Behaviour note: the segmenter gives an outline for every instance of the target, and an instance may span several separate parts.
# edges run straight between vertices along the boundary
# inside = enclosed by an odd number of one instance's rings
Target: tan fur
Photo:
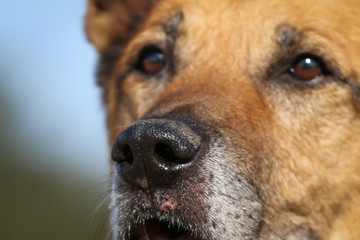
[[[258,152],[257,160],[247,162],[245,168],[238,169],[252,178],[266,204],[263,219],[275,231],[284,233],[289,225],[308,225],[324,239],[360,239],[360,102],[349,87],[337,81],[307,89],[291,89],[279,87],[268,79],[264,79],[264,72],[279,53],[275,30],[281,24],[292,26],[303,33],[304,52],[313,50],[312,46],[316,46],[330,61],[334,61],[344,77],[359,85],[360,73],[360,0],[324,0],[320,1],[300,0],[289,1],[281,0],[268,1],[254,0],[210,0],[204,1],[182,0],[158,1],[140,27],[131,28],[127,25],[131,18],[124,7],[114,1],[108,1],[111,11],[99,12],[93,2],[89,0],[86,27],[89,38],[101,54],[121,38],[122,44],[117,48],[124,49],[107,84],[106,104],[108,115],[109,139],[111,144],[122,130],[151,109],[160,115],[172,109],[189,104],[196,105],[197,115],[204,120],[212,119],[236,146],[245,146],[251,152]],[[177,74],[168,82],[146,81],[136,74],[131,74],[125,78],[119,88],[118,77],[126,70],[128,59],[149,42],[166,43],[161,24],[178,11],[183,11],[184,18],[178,29],[174,51],[179,63],[176,67]],[[149,6],[145,3],[139,13],[139,23]],[[261,238],[271,238],[269,234],[262,230]],[[133,106],[130,112],[129,103]]]

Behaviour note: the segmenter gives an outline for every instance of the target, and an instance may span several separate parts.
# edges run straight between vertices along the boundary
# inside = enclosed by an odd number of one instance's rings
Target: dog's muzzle
[[[139,120],[125,130],[116,138],[112,151],[112,158],[115,162],[113,179],[111,207],[112,211],[112,221],[114,225],[114,238],[120,240],[161,239],[192,240],[221,239],[254,239],[258,232],[262,209],[255,187],[241,171],[235,171],[237,157],[228,146],[232,146],[221,134],[209,131],[209,127],[204,123],[183,119],[169,117],[165,118],[153,118]],[[244,226],[239,228],[234,226]]]

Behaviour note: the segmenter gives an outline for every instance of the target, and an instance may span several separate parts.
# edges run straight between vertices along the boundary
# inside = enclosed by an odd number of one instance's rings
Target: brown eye
[[[140,53],[138,63],[136,67],[137,69],[145,74],[153,75],[159,72],[163,69],[165,68],[165,57],[163,52],[159,49],[155,47],[151,47],[145,49]]]
[[[325,74],[325,71],[323,65],[321,61],[315,57],[309,56],[304,56],[297,60],[290,69],[291,74],[298,79],[304,81],[309,81],[315,78],[324,74]]]

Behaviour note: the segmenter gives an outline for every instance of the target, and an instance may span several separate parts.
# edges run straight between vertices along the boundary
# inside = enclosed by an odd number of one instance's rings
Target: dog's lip
[[[139,224],[134,228],[133,235],[130,239],[135,240],[200,240],[195,237],[192,233],[178,226],[165,221],[160,221],[156,219],[149,219],[151,220],[146,220],[143,224]]]

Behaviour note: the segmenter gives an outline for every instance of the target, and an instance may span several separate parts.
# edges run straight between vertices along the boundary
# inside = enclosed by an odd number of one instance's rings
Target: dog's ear
[[[116,44],[124,44],[133,34],[144,17],[151,8],[152,4],[155,0],[87,0],[87,12],[85,18],[85,29],[89,40],[93,43],[99,53],[104,52],[108,46]]]

